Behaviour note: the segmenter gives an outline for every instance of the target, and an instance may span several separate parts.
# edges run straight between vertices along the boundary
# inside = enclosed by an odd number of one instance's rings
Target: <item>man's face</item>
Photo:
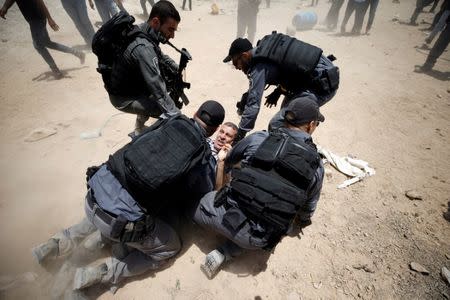
[[[218,151],[220,151],[225,144],[231,144],[236,136],[237,132],[236,130],[229,126],[223,125],[221,125],[217,133],[217,135],[214,141],[214,148]]]
[[[171,18],[167,18],[165,22],[162,25],[158,17],[154,17],[156,18],[153,18],[150,24],[155,30],[161,32],[165,39],[167,40],[171,39],[175,37],[175,30],[176,32],[178,26],[178,22],[175,19]]]
[[[240,54],[239,54],[232,57],[232,62],[235,68],[242,71],[246,75],[248,71],[250,66],[250,58],[247,52],[245,52]]]

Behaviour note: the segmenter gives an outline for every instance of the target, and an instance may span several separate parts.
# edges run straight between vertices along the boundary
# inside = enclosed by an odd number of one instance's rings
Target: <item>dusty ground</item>
[[[450,52],[443,53],[431,75],[413,73],[414,65],[423,63],[427,52],[414,49],[427,37],[420,29],[429,25],[411,27],[391,21],[395,14],[405,21],[411,15],[415,1],[402,0],[400,5],[387,0],[380,3],[371,36],[341,36],[320,29],[297,33],[297,37],[319,46],[338,57],[336,64],[341,68],[341,85],[336,97],[322,108],[326,121],[315,133],[315,142],[341,155],[351,154],[367,161],[377,170],[377,175],[343,190],[335,188],[346,178],[330,167],[313,223],[300,238],[285,238],[272,254],[250,253],[230,264],[213,280],[208,281],[198,268],[205,254],[216,246],[217,238],[194,227],[184,240],[184,250],[169,268],[128,281],[114,296],[106,291],[99,291],[99,299],[305,299],[343,299],[350,298],[377,299],[441,299],[450,295],[449,287],[440,276],[441,267],[450,267],[450,224],[442,216],[450,196],[450,89]],[[96,68],[96,57],[89,52],[84,66],[73,56],[53,52],[54,58],[68,78],[53,80],[44,61],[33,49],[29,30],[17,7],[13,6],[8,13],[6,21],[0,20],[0,127],[2,179],[0,183],[0,235],[2,242],[0,249],[1,276],[15,276],[25,272],[34,272],[39,276],[35,281],[0,293],[0,299],[46,299],[52,275],[32,261],[30,249],[59,230],[76,222],[83,216],[84,174],[86,167],[106,160],[107,156],[126,143],[134,120],[133,116],[123,114],[112,117],[103,130],[100,139],[80,140],[80,133],[97,129],[116,111],[109,102]],[[188,95],[193,103],[183,110],[189,116],[205,99],[218,99],[227,109],[227,120],[238,122],[234,105],[249,84],[243,74],[221,62],[235,36],[236,0],[216,1],[222,10],[219,16],[209,15],[211,1],[193,0],[193,11],[181,11],[182,21],[174,43],[189,49],[194,58],[188,67],[188,78],[192,85]],[[284,32],[296,10],[308,5],[308,1],[277,0],[268,10],[263,3],[258,18],[257,38],[276,30]],[[58,0],[46,0],[47,5],[62,30],[49,33],[54,40],[70,45],[82,45],[82,40]],[[36,128],[55,129],[56,134],[36,142],[25,142],[25,138]],[[255,129],[264,129],[276,109],[262,108]],[[125,7],[141,21],[139,1],[126,0]],[[417,262],[429,270],[429,276],[409,270],[409,262]],[[330,5],[324,0],[314,10],[322,21]],[[412,188],[422,195],[423,200],[413,201],[404,196]],[[431,22],[432,15],[424,12],[418,19]],[[95,11],[89,11],[92,22],[100,20]]]

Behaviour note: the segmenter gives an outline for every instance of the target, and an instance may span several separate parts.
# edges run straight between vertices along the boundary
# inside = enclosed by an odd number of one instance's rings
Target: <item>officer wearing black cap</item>
[[[339,80],[338,68],[333,65],[330,59],[321,54],[322,49],[297,40],[291,45],[300,45],[298,50],[287,52],[289,57],[293,57],[288,65],[308,65],[311,69],[303,76],[299,76],[286,71],[286,66],[270,58],[261,57],[268,47],[263,48],[262,43],[267,37],[281,35],[275,33],[265,36],[254,49],[249,40],[242,38],[238,38],[232,42],[228,54],[222,62],[232,62],[236,69],[240,70],[249,78],[249,87],[248,92],[244,94],[242,99],[238,104],[238,113],[242,115],[240,120],[237,141],[243,138],[247,133],[253,129],[260,109],[262,96],[267,85],[276,85],[277,87],[272,94],[266,97],[265,105],[269,107],[275,106],[279,97],[283,94],[285,98],[281,106],[283,109],[293,98],[306,98],[313,99],[321,106],[331,99],[336,93]],[[270,125],[278,128],[282,123],[283,112],[281,111],[272,118]],[[330,88],[325,93],[319,82]],[[283,35],[282,38],[288,43],[292,38]],[[277,50],[282,56],[284,51]],[[273,48],[280,49],[276,44]],[[297,58],[299,52],[302,58]]]
[[[215,162],[206,139],[213,134],[224,119],[225,112],[223,106],[216,101],[210,100],[203,103],[191,119],[180,114],[159,120],[131,142],[120,149],[109,157],[108,161],[98,168],[88,170],[88,191],[85,204],[86,218],[81,222],[57,234],[49,240],[33,249],[33,254],[39,263],[43,263],[48,259],[69,254],[74,247],[95,231],[100,231],[101,237],[121,249],[121,257],[114,256],[109,258],[102,264],[77,269],[74,279],[74,290],[80,290],[98,283],[116,285],[125,278],[141,274],[148,270],[156,269],[178,253],[181,248],[180,239],[172,226],[161,219],[167,209],[172,211],[185,206],[190,201],[197,201],[205,194],[214,189],[215,179]]]
[[[280,239],[291,231],[294,225],[306,226],[310,224],[320,196],[324,172],[323,166],[311,136],[319,124],[325,120],[315,100],[304,98],[291,100],[284,112],[284,126],[270,132],[260,131],[253,133],[236,144],[226,158],[225,164],[231,171],[231,182],[218,191],[208,192],[201,200],[196,210],[194,218],[195,222],[226,237],[229,241],[208,254],[201,268],[208,277],[212,278],[219,270],[223,262],[228,261],[246,249],[254,250],[259,249],[269,250],[276,246]]]

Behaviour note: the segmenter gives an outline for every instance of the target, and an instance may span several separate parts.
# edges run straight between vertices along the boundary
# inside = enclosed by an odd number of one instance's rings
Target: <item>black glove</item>
[[[239,128],[237,133],[233,141],[233,146],[235,145],[246,136],[247,132],[243,130],[240,128]]]
[[[277,102],[281,95],[282,94],[281,87],[277,87],[273,92],[266,97],[265,106],[270,108],[277,105]]]
[[[247,102],[248,96],[248,92],[245,92],[241,97],[240,101],[239,101],[236,103],[237,113],[240,117],[241,116],[245,108]]]

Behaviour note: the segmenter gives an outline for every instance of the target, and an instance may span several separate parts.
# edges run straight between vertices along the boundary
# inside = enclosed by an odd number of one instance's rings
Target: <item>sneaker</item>
[[[32,249],[32,254],[36,261],[40,264],[41,264],[50,257],[52,258],[56,258],[59,252],[58,241],[57,239],[52,238],[48,240],[48,241],[33,248]]]
[[[204,265],[203,263],[200,267],[203,272],[207,277],[208,279],[212,279],[219,271],[221,266],[225,260],[225,256],[220,252],[218,250],[214,250],[212,251],[206,255]]]
[[[78,290],[86,288],[101,282],[103,278],[103,276],[107,274],[108,270],[106,263],[101,263],[103,264],[93,267],[89,267],[77,268],[74,278],[73,286],[73,290]]]
[[[431,71],[431,70],[433,67],[429,65],[425,64],[421,66],[414,66],[414,72],[419,73],[425,73]]]
[[[63,78],[64,76],[62,72],[56,67],[57,68],[53,68],[52,70],[53,76],[56,77],[54,78],[58,80]]]

